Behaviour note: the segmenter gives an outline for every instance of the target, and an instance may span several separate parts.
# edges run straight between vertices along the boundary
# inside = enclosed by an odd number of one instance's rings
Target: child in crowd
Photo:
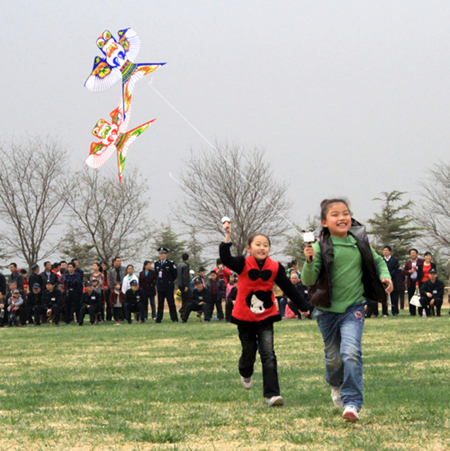
[[[221,322],[224,318],[222,306],[222,302],[225,298],[225,293],[226,289],[223,278],[219,279],[216,271],[212,270],[210,273],[210,280],[207,282],[206,287],[209,290],[211,299],[211,318],[214,311],[214,306],[216,307],[217,315],[217,319]]]
[[[229,277],[229,282],[226,288],[226,297],[225,316],[225,320],[230,323],[233,310],[237,295],[238,277],[236,273],[231,273]]]
[[[242,346],[242,352],[239,362],[239,370],[243,387],[248,390],[254,385],[252,377],[257,349],[259,350],[263,369],[263,391],[267,406],[280,406],[285,403],[280,394],[277,369],[277,363],[273,343],[273,323],[281,320],[275,301],[273,290],[275,282],[298,306],[302,311],[307,309],[303,306],[298,292],[287,277],[284,268],[281,264],[271,260],[269,256],[270,246],[270,241],[265,235],[259,234],[252,235],[249,239],[246,248],[249,255],[246,259],[244,256],[232,257],[230,252],[231,242],[231,222],[227,221],[222,224],[226,233],[224,241],[220,245],[220,256],[224,265],[239,275],[239,289],[230,321],[238,325],[239,336]]]
[[[352,218],[347,201],[340,199],[332,199],[321,202],[321,221],[322,229],[318,241],[313,244],[307,244],[304,251],[307,260],[303,268],[301,276],[303,283],[310,288],[310,304],[316,307],[315,316],[324,341],[325,361],[325,378],[331,389],[331,396],[336,407],[344,409],[343,414],[344,421],[355,422],[359,420],[359,414],[363,401],[363,369],[361,341],[365,317],[364,306],[367,300],[386,303],[387,295],[393,288],[388,269],[383,259],[371,248],[366,235],[365,227]]]
[[[121,282],[116,282],[114,286],[114,290],[111,291],[110,296],[109,303],[111,308],[113,312],[113,317],[116,325],[120,325],[120,322],[123,318],[123,308],[124,300],[125,296],[121,290]]]

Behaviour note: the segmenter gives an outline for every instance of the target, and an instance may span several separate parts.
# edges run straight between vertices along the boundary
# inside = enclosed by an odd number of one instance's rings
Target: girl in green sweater
[[[369,244],[364,227],[352,218],[347,202],[341,199],[332,199],[321,202],[321,221],[322,229],[318,242],[306,245],[304,252],[307,259],[302,271],[301,278],[305,285],[312,287],[311,304],[316,306],[315,315],[324,341],[325,361],[325,378],[331,389],[331,396],[334,403],[338,408],[344,408],[343,417],[346,421],[355,422],[359,420],[359,414],[363,401],[363,389],[362,382],[363,370],[361,342],[365,317],[364,306],[368,299],[384,303],[387,295],[393,288],[388,269],[382,257],[377,254]]]

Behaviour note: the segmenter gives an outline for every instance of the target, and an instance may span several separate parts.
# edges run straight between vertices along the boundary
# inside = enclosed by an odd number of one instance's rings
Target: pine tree
[[[208,265],[208,260],[203,259],[202,254],[204,248],[201,242],[197,238],[197,228],[193,225],[190,230],[189,238],[186,243],[186,251],[189,255],[189,261],[190,269],[195,271],[196,275],[200,267],[204,267],[206,269]]]
[[[367,221],[371,227],[368,233],[374,237],[371,241],[374,248],[380,253],[385,245],[391,245],[393,254],[401,261],[404,261],[408,257],[409,249],[414,246],[414,242],[420,237],[422,229],[411,225],[415,222],[411,214],[414,203],[410,200],[402,204],[402,196],[407,193],[394,190],[391,192],[384,192],[380,193],[383,197],[372,199],[383,202],[380,214],[375,213],[373,218]]]

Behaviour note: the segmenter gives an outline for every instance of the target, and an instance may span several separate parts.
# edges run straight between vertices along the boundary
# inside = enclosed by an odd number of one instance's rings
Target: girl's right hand
[[[307,244],[306,243],[304,250],[304,254],[308,263],[312,263],[315,257],[315,252],[311,243]]]

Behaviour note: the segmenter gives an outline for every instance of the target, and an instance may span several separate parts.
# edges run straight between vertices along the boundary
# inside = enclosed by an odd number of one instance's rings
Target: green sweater
[[[362,278],[362,261],[360,252],[357,246],[356,241],[350,234],[345,238],[339,238],[331,236],[334,254],[334,260],[331,266],[331,308],[320,307],[321,310],[342,313],[346,311],[348,307],[365,299],[363,295],[364,289]],[[314,285],[318,277],[322,264],[322,258],[319,243],[315,242],[313,246],[315,253],[315,258],[313,262],[304,264],[301,275],[302,282],[307,286]],[[387,266],[383,258],[376,253],[372,247],[372,252],[380,279],[386,278],[391,279]]]

